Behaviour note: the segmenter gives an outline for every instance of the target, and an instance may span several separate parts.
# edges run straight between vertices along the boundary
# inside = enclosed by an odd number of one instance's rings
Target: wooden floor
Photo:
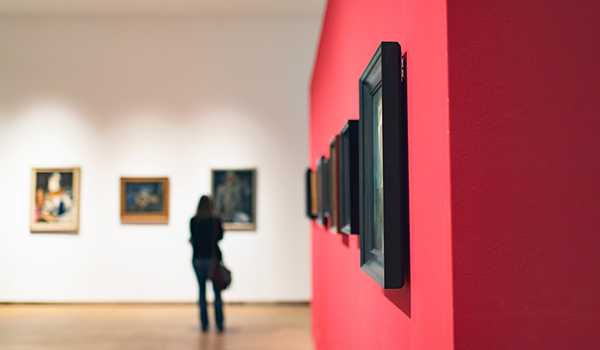
[[[123,349],[133,350],[138,349],[151,350],[155,349],[200,350],[263,350],[276,349],[301,350],[313,348],[310,332],[310,312],[308,306],[297,306],[227,305],[225,309],[227,329],[225,334],[219,335],[212,331],[206,334],[199,332],[197,308],[191,305],[12,305],[0,305],[0,350],[27,350],[40,349],[51,350],[96,349],[100,350]]]

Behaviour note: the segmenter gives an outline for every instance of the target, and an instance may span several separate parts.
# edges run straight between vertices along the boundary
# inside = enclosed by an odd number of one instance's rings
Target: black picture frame
[[[364,71],[359,81],[360,101],[359,167],[360,179],[360,224],[361,269],[385,289],[398,289],[404,286],[408,275],[409,249],[408,136],[406,81],[405,67],[400,45],[395,42],[382,42]]]
[[[329,188],[329,163],[328,159],[322,156],[319,161],[317,167],[318,196],[318,212],[317,219],[319,223],[323,226],[327,226],[329,221],[330,214],[330,210],[329,205],[330,205],[329,196],[330,191]]]
[[[339,232],[339,161],[340,135],[336,135],[333,139],[330,144],[329,169],[329,207],[330,211],[329,220],[329,229],[334,232]]]
[[[305,172],[305,201],[306,199],[305,208],[305,213],[306,217],[312,220],[316,218],[317,214],[316,209],[316,205],[315,201],[316,197],[315,188],[316,190],[315,181],[315,172],[311,168],[307,168]]]
[[[359,142],[358,138],[359,130],[359,120],[349,120],[342,130],[340,135],[339,166],[339,205],[340,211],[339,220],[340,232],[347,234],[359,234]]]

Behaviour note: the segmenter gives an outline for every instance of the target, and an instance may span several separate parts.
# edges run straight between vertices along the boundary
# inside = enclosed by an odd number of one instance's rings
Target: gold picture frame
[[[56,167],[46,168],[38,167],[32,169],[31,173],[30,208],[30,232],[35,233],[76,233],[79,231],[80,209],[80,189],[81,169],[78,167],[70,167],[60,168]]]
[[[168,224],[169,220],[170,190],[169,177],[120,177],[120,219],[122,224]]]

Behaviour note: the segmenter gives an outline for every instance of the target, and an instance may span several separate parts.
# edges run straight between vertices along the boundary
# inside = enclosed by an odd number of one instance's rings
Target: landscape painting
[[[169,217],[169,179],[165,177],[123,177],[121,180],[121,222],[125,224],[164,224],[168,223]]]

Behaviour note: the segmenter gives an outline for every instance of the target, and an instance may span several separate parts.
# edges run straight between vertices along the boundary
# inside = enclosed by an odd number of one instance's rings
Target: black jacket
[[[205,259],[212,258],[214,255],[220,262],[222,259],[222,254],[217,243],[223,238],[223,233],[224,233],[221,220],[218,218],[201,218],[193,217],[190,221],[190,242],[193,248],[193,259]]]

